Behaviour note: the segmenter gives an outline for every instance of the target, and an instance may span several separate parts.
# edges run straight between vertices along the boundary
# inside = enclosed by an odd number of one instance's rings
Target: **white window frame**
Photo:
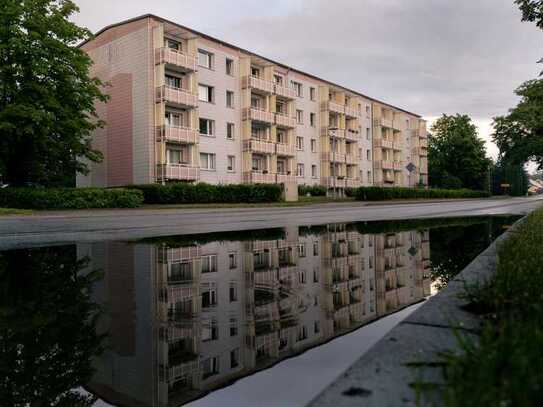
[[[297,176],[300,177],[304,177],[305,175],[305,167],[304,163],[297,163]]]
[[[203,170],[212,171],[216,171],[216,155],[217,154],[213,153],[200,152],[200,169]],[[206,158],[206,164],[208,165],[203,166],[203,161],[204,155]]]
[[[304,140],[302,136],[296,136],[296,146],[297,150],[302,151],[304,150]]]
[[[200,117],[199,120],[199,131],[200,135],[211,137],[215,137],[215,121],[211,119]],[[208,132],[206,133],[202,133],[201,130],[201,122],[206,120],[207,124]]]
[[[234,91],[228,90],[226,90],[226,107],[234,109],[235,107],[235,95]]]
[[[234,140],[235,138],[235,123],[229,122],[227,122],[226,127],[226,139],[229,140]]]
[[[236,167],[235,156],[233,155],[227,155],[227,171],[230,172],[234,172],[236,171]]]
[[[230,76],[234,76],[235,69],[234,66],[234,60],[230,58],[227,57],[225,60],[225,71],[226,75]],[[229,65],[230,67],[230,73],[229,70]]]
[[[303,110],[297,109],[296,112],[296,120],[297,124],[298,124],[302,125],[303,123],[304,113],[303,115]]]
[[[213,68],[213,64],[214,54],[208,51],[202,49],[198,49],[198,66],[206,68],[212,70]],[[206,60],[206,62],[203,61],[204,57]]]
[[[203,84],[199,84],[198,87],[198,97],[199,101],[200,101],[208,103],[214,103],[214,97],[215,91],[213,86]]]

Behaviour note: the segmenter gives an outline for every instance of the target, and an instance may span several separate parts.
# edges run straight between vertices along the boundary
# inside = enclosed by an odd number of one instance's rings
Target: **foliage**
[[[459,344],[462,351],[443,355],[445,385],[441,387],[444,404],[450,406],[541,406],[543,367],[543,298],[540,293],[543,280],[543,209],[531,214],[525,222],[498,247],[498,261],[496,274],[488,284],[468,287],[467,296],[472,302],[470,308],[487,317],[477,342],[459,335]]]
[[[144,202],[147,204],[173,204],[196,203],[237,203],[244,202],[251,203],[274,202],[280,201],[282,192],[281,186],[274,184],[227,184],[213,185],[202,183],[195,184],[181,183],[173,183],[165,185],[156,184],[132,185],[125,187],[131,189],[136,189],[142,192],[144,196]]]
[[[521,85],[515,92],[520,97],[520,101],[515,108],[511,109],[508,115],[494,118],[494,130],[493,139],[500,151],[500,159],[504,162],[515,164],[522,164],[530,160],[535,161],[539,166],[539,168],[543,168],[543,80],[529,80]]]
[[[298,192],[299,196],[304,196],[308,194],[312,196],[326,196],[327,192],[327,188],[323,186],[317,185],[299,185],[298,188]]]
[[[0,253],[0,378],[0,406],[68,406],[91,407],[95,397],[79,394],[75,389],[89,380],[94,372],[91,364],[92,358],[101,353],[103,338],[96,333],[96,322],[101,310],[91,299],[91,287],[101,276],[95,271],[83,271],[88,265],[88,259],[77,259],[76,246],[59,246],[54,247],[7,251]]]
[[[491,162],[486,156],[484,141],[478,138],[476,126],[472,122],[470,116],[458,114],[454,116],[444,115],[435,122],[431,129],[432,134],[429,138],[428,155],[429,182],[432,187],[452,189],[466,188],[485,191],[488,187],[488,169]]]
[[[79,9],[71,0],[3,0],[0,9],[0,122],[0,172],[4,181],[16,185],[22,185],[28,182],[50,185],[71,182],[76,171],[86,173],[88,167],[77,158],[98,162],[102,155],[90,147],[91,132],[103,124],[96,116],[95,101],[106,102],[106,97],[100,92],[101,82],[97,79],[88,77],[91,60],[85,52],[75,46],[79,42],[90,38],[90,31],[76,26],[69,18]]]
[[[492,171],[492,195],[499,195],[508,194],[512,196],[526,196],[529,187],[528,180],[528,175],[522,164],[506,164],[500,161],[493,166]],[[502,187],[503,184],[509,184],[511,187]]]
[[[522,21],[536,22],[537,28],[543,29],[543,0],[515,0],[515,4],[517,4],[522,13]]]
[[[22,208],[29,209],[76,209],[99,208],[132,208],[140,206],[143,201],[143,195],[140,191],[117,188],[118,189],[84,188],[5,188],[0,190],[0,207]]]
[[[361,187],[356,189],[355,190],[354,195],[357,200],[366,201],[374,201],[396,199],[427,199],[450,198],[482,198],[491,196],[487,191],[478,191],[466,189],[456,189],[452,190],[446,189],[425,189],[401,187]]]

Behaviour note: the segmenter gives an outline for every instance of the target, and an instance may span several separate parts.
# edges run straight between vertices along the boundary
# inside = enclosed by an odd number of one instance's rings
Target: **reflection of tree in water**
[[[88,259],[78,260],[75,246],[65,246],[0,252],[0,378],[0,406],[90,406],[94,401],[91,396],[84,396],[73,390],[90,379],[92,373],[91,358],[101,352],[101,339],[96,332],[96,321],[99,311],[98,306],[91,301],[90,292],[92,285],[100,276],[97,272],[82,272],[88,263]]]
[[[434,286],[438,289],[442,289],[476,257],[490,245],[503,231],[503,226],[514,223],[515,218],[507,217],[498,217],[496,218],[490,218],[484,222],[466,226],[457,226],[441,227],[430,229],[430,242],[431,276]]]

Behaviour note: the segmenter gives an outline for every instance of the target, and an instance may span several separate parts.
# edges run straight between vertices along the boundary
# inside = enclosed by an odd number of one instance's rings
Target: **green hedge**
[[[491,196],[487,191],[477,191],[466,189],[458,189],[454,190],[444,189],[427,189],[415,188],[393,187],[388,188],[378,187],[361,187],[354,190],[354,195],[357,200],[366,201],[372,201],[398,199],[420,199],[443,198],[482,198]]]
[[[157,184],[135,185],[128,186],[125,188],[140,190],[143,194],[145,204],[152,204],[219,203],[253,203],[276,202],[281,200],[282,190],[280,185],[270,184],[239,184],[213,185],[202,183],[197,184],[177,183],[163,185]]]
[[[298,188],[298,192],[299,196],[307,196],[305,195],[309,194],[312,196],[326,196],[327,192],[327,188],[323,186],[315,185],[310,186],[308,185],[299,185]]]
[[[5,188],[0,190],[0,207],[4,207],[30,209],[77,209],[100,208],[132,208],[140,206],[143,202],[143,195],[140,191],[117,188],[118,189],[88,188]]]

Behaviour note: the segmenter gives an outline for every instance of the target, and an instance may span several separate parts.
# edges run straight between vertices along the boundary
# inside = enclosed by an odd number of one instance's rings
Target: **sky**
[[[505,113],[518,102],[513,92],[523,81],[537,77],[543,66],[536,63],[543,55],[543,33],[532,23],[522,23],[520,13],[511,0],[227,0],[75,0],[81,11],[73,20],[95,32],[107,25],[146,13],[152,13],[221,39],[225,41],[421,115],[430,123],[442,114],[469,114],[478,127],[480,137],[486,140],[489,155],[496,158],[497,150],[490,140],[492,118]]]

